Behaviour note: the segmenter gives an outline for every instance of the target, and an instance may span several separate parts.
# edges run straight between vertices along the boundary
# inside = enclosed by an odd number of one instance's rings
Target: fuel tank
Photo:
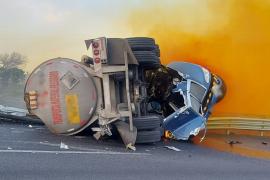
[[[77,61],[65,58],[56,58],[47,61],[39,65],[30,75],[25,86],[25,95],[34,94],[36,96],[30,96],[30,102],[35,102],[34,108],[28,107],[28,110],[33,114],[39,117],[53,133],[60,134],[75,134],[81,131],[90,125],[91,121],[94,117],[98,103],[99,97],[94,76],[84,66]]]

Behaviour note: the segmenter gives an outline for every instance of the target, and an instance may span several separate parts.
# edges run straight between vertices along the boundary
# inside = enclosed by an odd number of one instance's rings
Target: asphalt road
[[[66,179],[102,179],[106,180],[121,179],[156,179],[192,179],[196,180],[223,179],[270,179],[270,161],[266,160],[248,158],[226,153],[216,151],[188,143],[180,142],[161,142],[153,145],[138,145],[135,152],[126,150],[119,140],[111,139],[105,139],[101,141],[95,141],[92,137],[82,136],[72,136],[74,137],[58,136],[51,133],[44,126],[36,125],[29,126],[25,124],[13,124],[0,122],[0,179]],[[164,148],[165,145],[177,147],[182,150],[179,152],[174,151]],[[61,142],[68,146],[68,149],[60,149]]]

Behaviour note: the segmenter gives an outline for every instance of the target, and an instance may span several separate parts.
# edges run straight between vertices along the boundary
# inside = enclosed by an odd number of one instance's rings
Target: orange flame
[[[159,7],[157,1],[151,1],[147,3],[144,9],[138,9],[131,13],[130,22],[134,36],[147,35],[155,38],[161,49],[161,61],[166,64],[174,60],[193,62],[205,66],[213,72],[221,76],[225,81],[227,85],[227,94],[224,100],[219,103],[215,108],[214,115],[240,115],[263,116],[270,117],[270,79],[268,76],[270,65],[270,1],[264,0],[243,0],[215,1],[211,0],[205,1],[194,1],[185,0],[166,3],[163,0]]]

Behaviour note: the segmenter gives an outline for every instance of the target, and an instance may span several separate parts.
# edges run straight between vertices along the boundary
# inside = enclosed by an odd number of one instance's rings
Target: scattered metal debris
[[[132,149],[130,150],[136,151],[136,147],[134,146],[130,143],[126,145],[127,150],[128,149]]]
[[[179,152],[182,151],[182,150],[173,146],[164,146],[164,148],[168,148],[167,149]]]
[[[60,149],[69,149],[68,145],[67,145],[62,142],[60,144]]]
[[[268,143],[263,141],[262,143],[263,145],[267,145]]]
[[[228,144],[232,146],[232,145],[237,144],[242,144],[242,142],[238,141],[231,140],[227,142]]]

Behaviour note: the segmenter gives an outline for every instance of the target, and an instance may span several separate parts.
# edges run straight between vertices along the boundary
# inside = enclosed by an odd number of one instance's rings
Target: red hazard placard
[[[59,87],[59,72],[57,71],[52,71],[50,72],[49,73],[49,82],[50,100],[51,105],[52,119],[54,124],[59,124],[63,123],[63,119],[62,118],[60,102]]]

